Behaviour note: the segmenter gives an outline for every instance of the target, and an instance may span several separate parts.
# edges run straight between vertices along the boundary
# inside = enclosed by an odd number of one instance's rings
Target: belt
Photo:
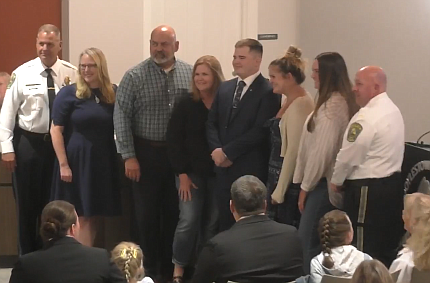
[[[142,138],[135,136],[135,139],[138,144],[147,145],[154,147],[167,147],[167,142],[165,141],[155,141]]]
[[[44,134],[42,133],[38,133],[27,131],[23,129],[18,127],[19,132],[23,135],[27,137],[34,138],[42,139],[42,140],[47,142],[51,141],[51,137],[49,133]]]

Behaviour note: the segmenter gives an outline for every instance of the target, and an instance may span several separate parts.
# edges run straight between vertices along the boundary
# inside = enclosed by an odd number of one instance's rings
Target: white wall
[[[176,31],[178,40],[180,45],[177,57],[193,65],[197,59],[204,55],[213,55],[220,61],[224,74],[227,78],[231,78],[232,67],[231,66],[231,59],[236,41],[241,38],[241,0],[219,0],[213,1],[191,0],[144,0],[144,32],[143,30],[144,54],[145,58],[149,57],[149,44],[150,34],[153,29],[159,25],[164,24],[171,25]]]
[[[430,129],[430,100],[428,94],[430,87],[430,58],[429,54],[430,38],[430,1],[422,0],[368,0],[352,1],[330,0],[319,1],[311,0],[300,0],[299,11],[298,43],[311,63],[313,58],[318,54],[325,51],[338,51],[346,61],[351,79],[360,67],[367,65],[379,65],[384,68],[388,76],[388,94],[398,106],[402,112],[405,121],[407,141],[415,141],[421,134]],[[309,74],[305,85],[310,92],[315,93]],[[430,141],[430,136],[425,141]]]
[[[200,56],[209,54],[216,56],[221,63],[226,80],[231,78],[233,70],[231,64],[235,43],[240,39],[249,37],[257,38],[258,33],[277,33],[280,37],[275,41],[262,41],[264,52],[262,67],[263,74],[267,76],[267,66],[274,59],[282,55],[289,45],[296,43],[297,0],[178,0],[63,0],[63,26],[68,27],[63,33],[68,37],[65,41],[65,54],[73,64],[78,65],[78,56],[85,48],[93,46],[102,49],[107,58],[112,81],[118,83],[126,70],[141,61],[149,57],[149,42],[151,31],[157,26],[163,24],[171,25],[176,31],[180,46],[177,57],[193,65]]]
[[[297,19],[298,5],[296,0],[259,0],[258,19],[258,34],[278,34],[278,40],[265,40],[259,41],[262,43],[264,50],[264,54],[261,69],[263,75],[268,77],[268,66],[273,60],[284,55],[289,46],[297,44],[297,25],[298,17]],[[255,34],[254,38],[258,38]]]
[[[63,0],[62,5],[67,5],[68,7],[62,11],[68,13],[68,31],[67,48],[70,62],[77,66],[80,53],[85,49],[89,47],[96,47],[102,50],[107,59],[110,76],[113,83],[119,83],[125,71],[144,59],[143,47],[143,10],[144,0]]]

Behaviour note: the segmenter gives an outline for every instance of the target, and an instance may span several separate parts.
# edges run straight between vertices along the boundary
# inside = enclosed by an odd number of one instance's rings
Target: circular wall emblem
[[[423,193],[430,194],[430,184],[428,180],[430,180],[430,160],[425,160],[417,163],[413,166],[407,176],[404,186],[405,193],[413,193],[418,191]]]

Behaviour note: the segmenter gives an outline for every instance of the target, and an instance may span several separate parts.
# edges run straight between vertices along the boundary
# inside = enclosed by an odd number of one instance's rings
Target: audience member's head
[[[60,30],[55,25],[49,24],[45,24],[40,27],[37,34],[36,41],[36,46],[38,55],[43,64],[47,67],[51,67],[55,64],[58,55],[61,50],[61,44],[62,46]]]
[[[312,78],[314,81],[314,86],[318,91],[316,106],[311,118],[307,125],[307,131],[312,132],[315,125],[313,117],[315,117],[320,107],[326,103],[328,99],[330,99],[333,93],[339,93],[344,97],[348,105],[350,118],[359,110],[355,100],[354,94],[352,90],[352,84],[349,77],[345,61],[339,53],[335,52],[327,52],[318,55],[315,59],[312,65]]]
[[[201,99],[201,93],[205,92],[211,95],[214,95],[221,83],[225,80],[222,70],[220,62],[214,56],[206,55],[201,57],[195,62],[193,70],[192,91],[193,98],[196,102]]]
[[[273,88],[273,92],[279,94],[287,94],[289,89],[297,85],[302,84],[305,79],[305,61],[301,58],[302,53],[301,50],[294,46],[290,46],[285,54],[282,58],[276,59],[270,63],[269,68],[269,75],[271,84]]]
[[[261,64],[263,52],[263,47],[260,42],[254,39],[247,38],[249,39],[243,39],[239,41],[235,44],[235,51],[233,57],[233,62],[232,62],[235,74],[241,78],[241,79],[245,79],[250,76],[258,72]]]
[[[150,45],[150,52],[152,60],[162,68],[167,68],[171,66],[174,62],[175,54],[179,48],[179,43],[176,39],[176,35],[175,30],[171,27],[166,25],[162,25],[157,27],[153,30],[151,34]]]
[[[256,176],[246,175],[239,178],[232,184],[231,191],[231,199],[230,207],[234,217],[237,221],[240,217],[260,214],[265,212],[266,208],[266,201],[267,191],[266,187]]]
[[[320,219],[319,224],[318,232],[319,232],[324,258],[322,264],[327,268],[333,268],[334,262],[331,256],[331,250],[334,248],[339,247],[344,245],[348,245],[352,242],[354,233],[351,222],[349,218],[346,213],[339,210],[334,210],[327,213]]]
[[[0,108],[3,102],[7,87],[9,83],[10,79],[10,75],[6,72],[0,72]]]
[[[381,93],[386,92],[387,82],[387,78],[385,73],[382,68],[375,66],[367,66],[362,68],[356,73],[355,80],[355,84],[353,89],[355,94],[355,98],[357,103],[360,107],[366,106],[369,101],[374,97]]]
[[[357,268],[354,273],[351,283],[394,283],[394,282],[387,268],[380,261],[376,260],[368,260],[362,262]]]
[[[78,216],[73,205],[65,201],[60,200],[56,200],[47,204],[44,208],[41,215],[41,221],[40,234],[42,238],[45,242],[53,240],[57,240],[64,237],[69,236],[76,237],[79,232],[79,227]]]
[[[91,95],[91,89],[99,88],[102,94],[102,96],[98,98],[106,103],[111,104],[115,102],[115,93],[109,76],[106,57],[100,49],[92,47],[84,50],[79,57],[79,66],[76,96],[81,99],[88,99]]]
[[[143,258],[143,254],[141,248],[137,245],[131,242],[121,242],[112,250],[111,255],[112,260],[117,266],[121,271],[129,283],[134,283],[139,281],[144,277]]]
[[[413,252],[413,257],[414,265],[420,270],[430,270],[430,196],[422,193],[414,193],[405,196],[404,205],[403,217],[405,228],[410,234],[410,236],[406,242],[406,246]]]

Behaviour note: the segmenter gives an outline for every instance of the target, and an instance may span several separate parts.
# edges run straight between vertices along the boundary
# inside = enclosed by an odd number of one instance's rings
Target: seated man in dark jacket
[[[225,282],[229,280],[239,282],[257,282],[271,283],[292,281],[303,275],[303,254],[300,241],[294,227],[272,221],[265,215],[267,190],[264,184],[257,178],[253,176],[242,176],[234,182],[231,189],[231,211],[236,221],[232,228],[219,234],[210,240],[201,252],[193,279],[193,283]]]

